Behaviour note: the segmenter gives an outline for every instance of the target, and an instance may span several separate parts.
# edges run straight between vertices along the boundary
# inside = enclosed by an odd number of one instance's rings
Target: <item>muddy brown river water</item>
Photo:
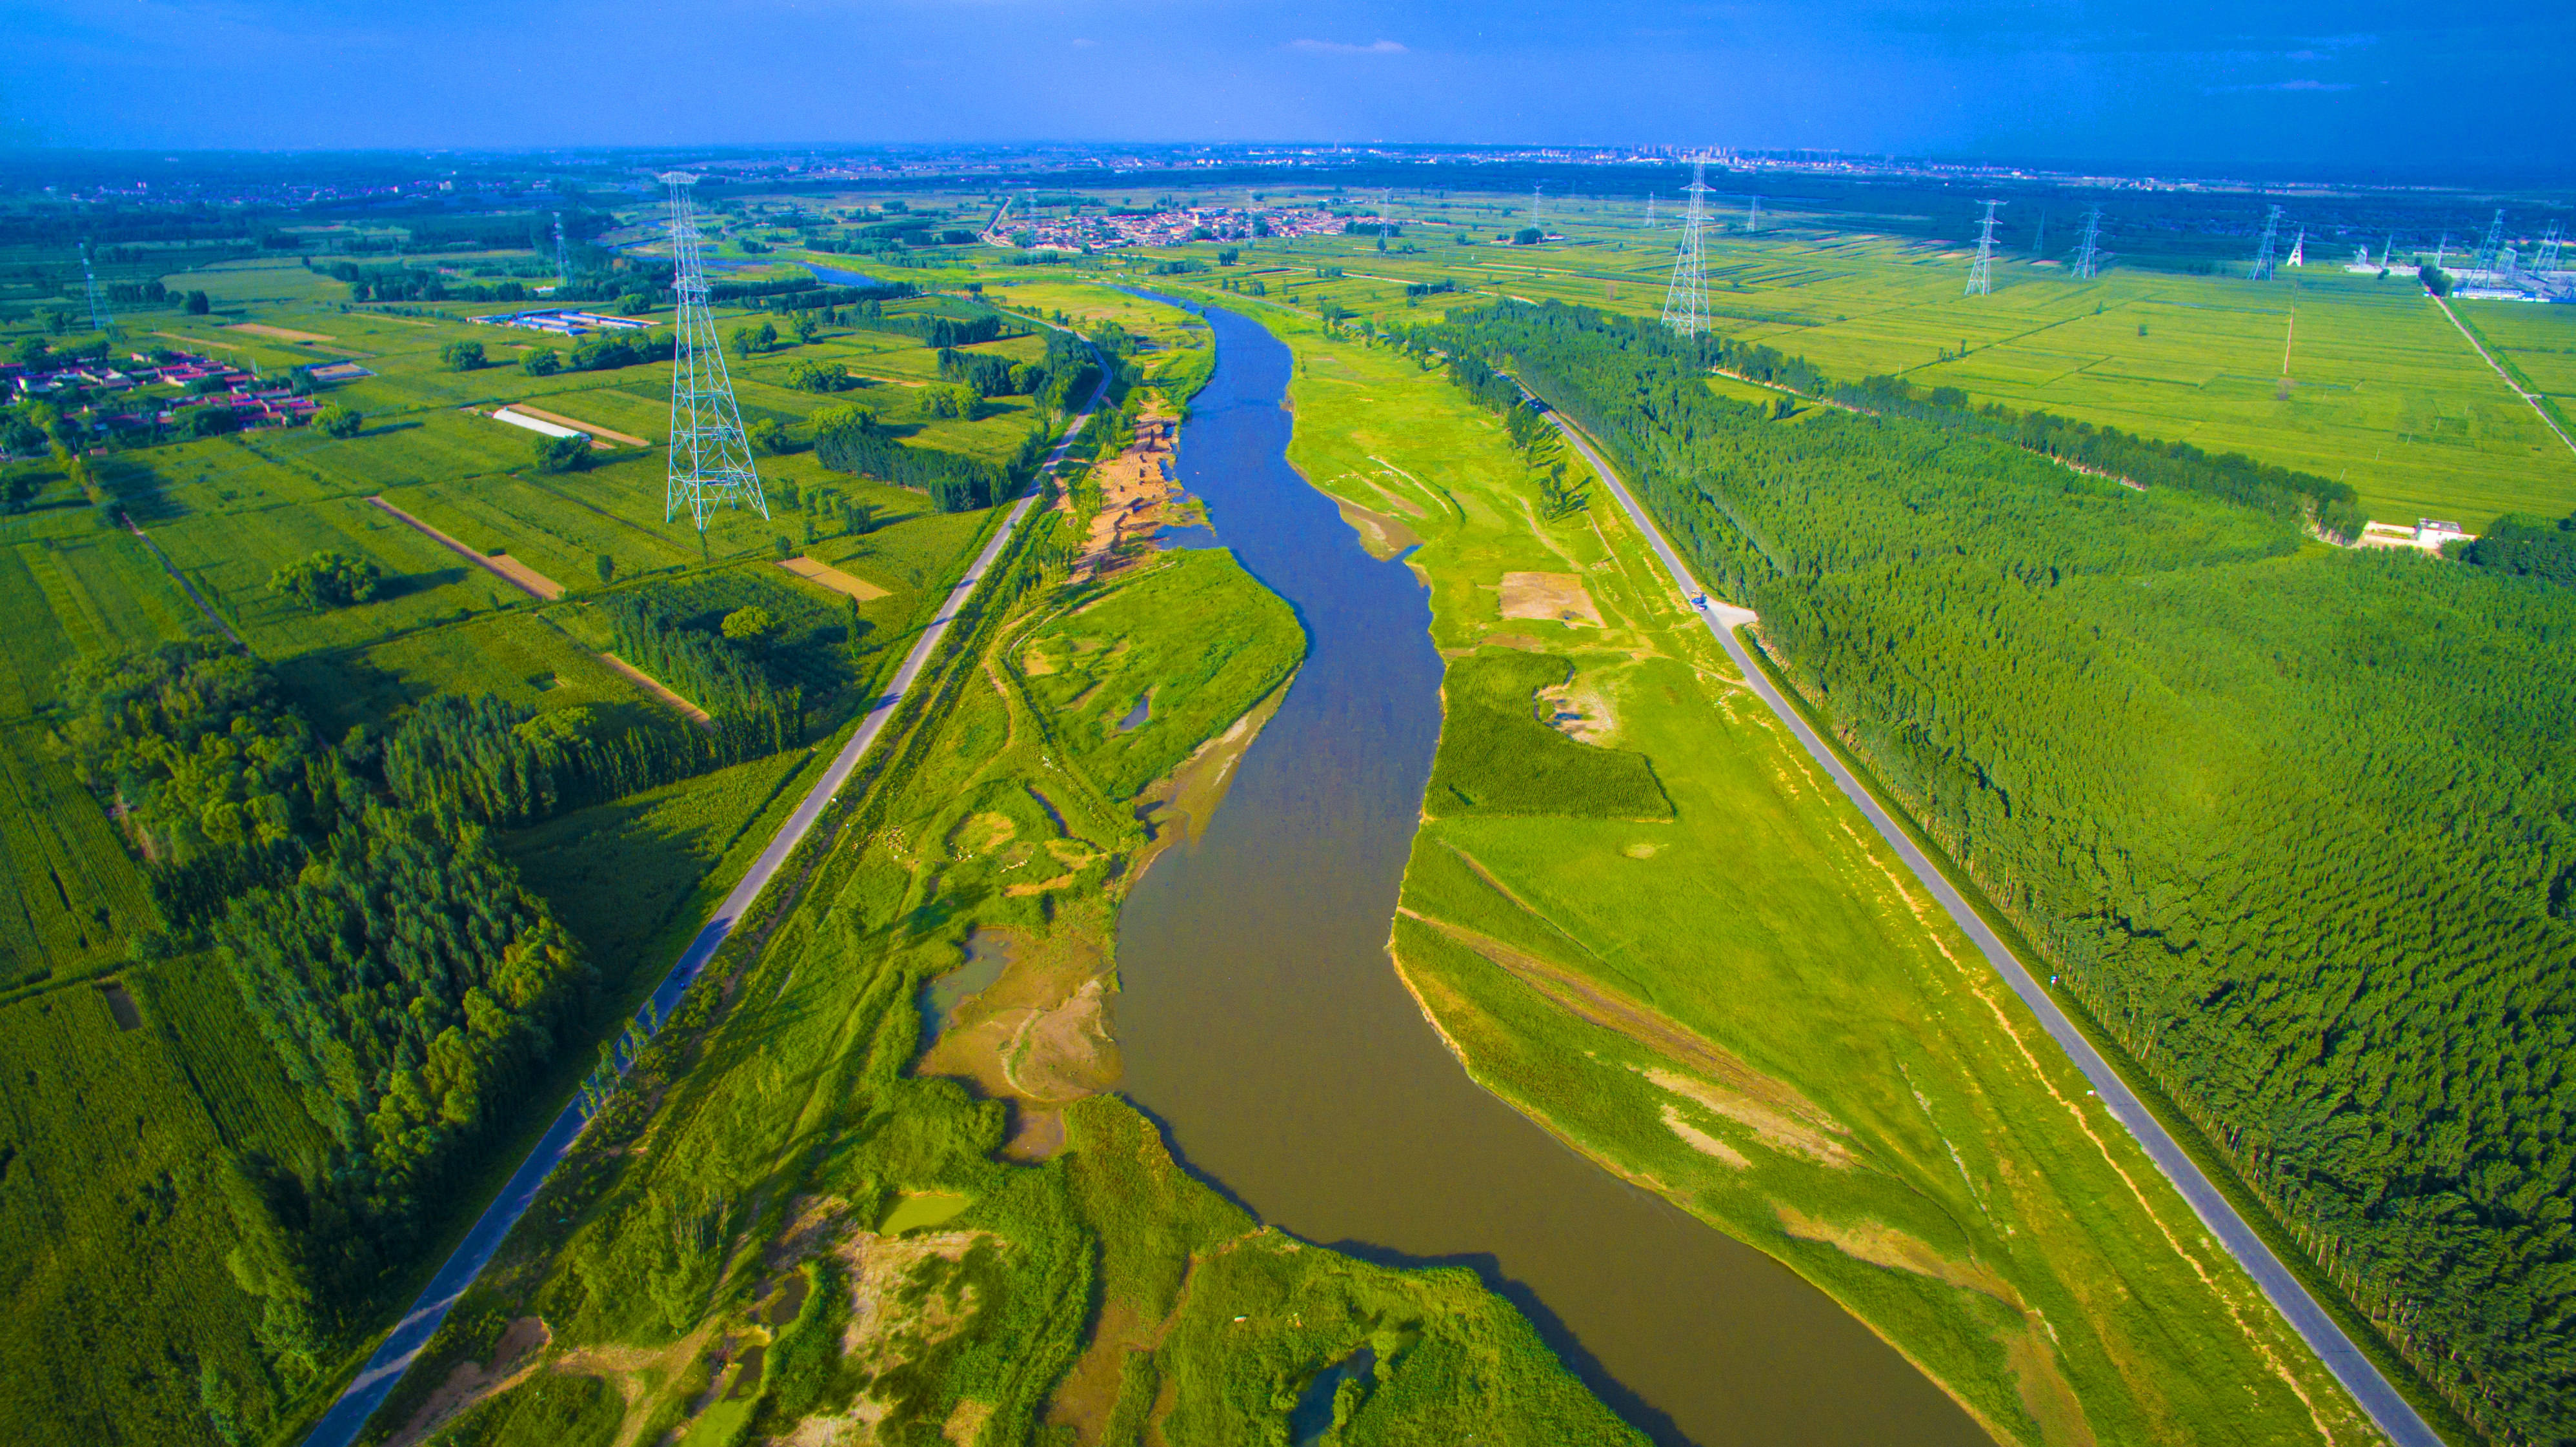
[[[1282,708],[1243,760],[1228,797],[1198,841],[1164,853],[1132,892],[1120,918],[1118,1027],[1129,1097],[1162,1122],[1185,1162],[1274,1226],[1379,1262],[1467,1265],[1518,1305],[1574,1370],[1613,1408],[1663,1443],[1962,1447],[1990,1440],[1936,1386],[1831,1300],[1769,1258],[1598,1168],[1472,1083],[1398,982],[1385,946],[1438,732],[1441,662],[1430,640],[1428,596],[1402,563],[1371,560],[1329,502],[1285,463],[1291,353],[1258,325],[1227,310],[1203,309],[1218,338],[1218,367],[1181,433],[1179,477],[1247,568],[1299,609],[1313,647]]]

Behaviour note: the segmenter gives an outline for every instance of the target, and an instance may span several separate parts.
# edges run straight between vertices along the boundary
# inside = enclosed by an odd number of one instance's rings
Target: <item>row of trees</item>
[[[1707,350],[1649,323],[1552,304],[1481,311],[1400,339],[1480,393],[1497,392],[1493,364],[1507,365],[1611,448],[1704,578],[1761,612],[1764,642],[1847,741],[2046,952],[2065,982],[2175,1097],[2398,1345],[2492,1434],[2527,1443],[2576,1438],[2576,1152],[2568,1107],[2576,1079],[2576,633],[2576,590],[2549,585],[2559,529],[2520,529],[2470,568],[2384,552],[2305,552],[2297,510],[2225,487],[2133,489],[2052,463],[2023,446],[2021,423],[1938,405],[1827,412],[1791,428],[1709,391]],[[2125,437],[2112,444],[2134,459],[2157,445]],[[2232,470],[2161,449],[2177,465]]]
[[[498,827],[517,827],[703,772],[725,761],[717,742],[697,729],[615,724],[587,706],[540,713],[489,694],[480,696],[434,695],[422,701],[383,745],[381,768],[387,787],[405,804]]]

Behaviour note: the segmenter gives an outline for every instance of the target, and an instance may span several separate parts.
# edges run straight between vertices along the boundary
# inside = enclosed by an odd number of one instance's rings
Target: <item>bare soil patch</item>
[[[1171,473],[1178,418],[1157,408],[1140,416],[1130,443],[1115,457],[1099,464],[1093,472],[1102,497],[1085,536],[1082,552],[1069,571],[1069,581],[1077,583],[1112,572],[1132,561],[1140,549],[1134,545],[1152,537],[1166,522],[1166,510],[1181,496]],[[1071,508],[1070,492],[1062,505]]]
[[[806,555],[781,561],[776,565],[794,575],[864,602],[887,596],[889,591]]]
[[[447,1379],[431,1392],[407,1423],[388,1440],[387,1447],[410,1447],[482,1400],[516,1385],[536,1369],[538,1355],[551,1341],[551,1332],[540,1318],[529,1316],[512,1321],[501,1337],[488,1364],[461,1362],[452,1368]]]
[[[1501,583],[1500,616],[1509,619],[1546,619],[1576,626],[1602,627],[1602,618],[1579,577],[1571,574],[1533,572],[1506,572]]]
[[[663,684],[613,653],[603,653],[598,656],[614,669],[704,730],[713,732],[714,722],[710,714]]]
[[[225,325],[224,330],[272,339],[302,343],[328,343],[337,341],[336,337],[256,323],[238,323]]]

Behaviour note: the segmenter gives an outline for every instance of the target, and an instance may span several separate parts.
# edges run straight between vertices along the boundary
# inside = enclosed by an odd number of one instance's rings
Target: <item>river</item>
[[[1830,1299],[1766,1256],[1599,1168],[1472,1083],[1397,980],[1385,947],[1439,727],[1440,660],[1429,637],[1429,597],[1405,565],[1370,559],[1329,500],[1288,467],[1290,351],[1255,323],[1228,310],[1194,307],[1215,329],[1218,365],[1182,430],[1178,474],[1242,564],[1296,607],[1312,641],[1309,658],[1200,841],[1165,852],[1130,894],[1120,919],[1118,1029],[1129,1097],[1163,1123],[1187,1165],[1278,1228],[1374,1261],[1469,1266],[1525,1312],[1570,1366],[1614,1409],[1663,1443],[1931,1447],[1988,1442],[1956,1404]]]

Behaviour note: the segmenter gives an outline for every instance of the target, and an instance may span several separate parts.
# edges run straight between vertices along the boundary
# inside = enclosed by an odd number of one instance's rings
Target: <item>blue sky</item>
[[[2515,20],[2466,19],[2475,6],[2161,3],[1636,3],[1632,0],[1279,4],[1188,0],[707,0],[689,7],[595,1],[0,0],[0,145],[294,148],[1043,139],[1276,139],[1709,144],[2119,159],[2563,166],[2576,6],[2488,7]]]

